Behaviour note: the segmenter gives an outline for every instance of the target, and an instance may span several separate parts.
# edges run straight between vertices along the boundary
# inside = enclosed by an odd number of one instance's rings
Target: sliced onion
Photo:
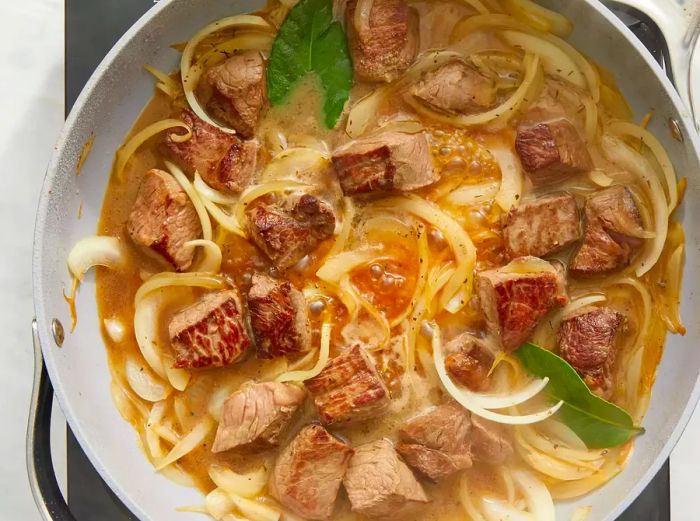
[[[136,293],[134,301],[136,307],[146,295],[156,290],[171,286],[202,287],[208,289],[220,289],[224,287],[226,283],[222,277],[208,273],[184,273],[162,272],[152,276],[143,283],[139,288]]]
[[[460,404],[471,412],[486,419],[500,423],[514,425],[522,425],[534,423],[542,421],[548,418],[557,412],[564,402],[561,401],[549,408],[534,414],[524,415],[505,415],[480,407],[473,403],[470,396],[454,384],[447,373],[445,367],[445,362],[442,350],[442,345],[440,329],[438,325],[434,323],[433,328],[433,338],[432,342],[433,350],[433,357],[435,368],[446,391]]]
[[[247,50],[258,50],[264,53],[268,53],[272,45],[274,38],[273,34],[263,33],[251,32],[235,35],[234,37],[217,44],[199,57],[193,67],[194,69],[202,71],[206,68],[211,67],[225,60],[237,52]]]
[[[456,206],[469,206],[487,202],[493,199],[499,191],[499,183],[495,182],[490,182],[473,185],[464,185],[451,192],[445,197],[445,201],[450,204]]]
[[[601,187],[608,187],[613,184],[613,179],[606,174],[602,170],[597,169],[591,170],[588,175],[590,180],[597,185]]]
[[[277,180],[249,187],[242,193],[233,213],[239,224],[245,222],[245,212],[250,203],[259,198],[270,193],[299,190],[302,191],[312,191],[313,187],[304,183],[287,180]]]
[[[416,280],[414,291],[408,304],[402,312],[390,322],[390,327],[396,327],[412,313],[423,294],[427,282],[428,268],[430,253],[426,230],[424,225],[420,225],[418,231],[418,246],[419,268]]]
[[[332,257],[344,250],[352,231],[352,227],[355,215],[355,207],[351,197],[343,197],[343,203],[344,209],[342,222],[340,230],[331,249],[327,255],[327,259]]]
[[[374,1],[375,0],[358,0],[356,4],[353,21],[354,27],[359,35],[367,34],[370,28],[369,25],[369,19]]]
[[[557,437],[551,439],[543,434],[542,426],[548,422],[543,422],[536,427],[528,426],[522,426],[517,429],[522,436],[522,438],[534,448],[553,457],[560,459],[566,462],[587,467],[596,471],[603,464],[604,450],[590,450],[584,447],[583,449],[569,447],[564,440]]]
[[[308,370],[301,370],[288,372],[281,375],[276,378],[276,382],[304,381],[312,378],[318,375],[324,368],[328,362],[330,349],[330,336],[332,328],[332,324],[328,322],[324,322],[321,328],[321,335],[319,353],[319,357],[317,362],[314,367]]]
[[[215,520],[222,520],[225,516],[233,511],[234,505],[228,493],[218,487],[206,495],[206,501],[205,499],[206,507],[206,513],[210,514]]]
[[[499,189],[495,197],[495,201],[504,211],[508,212],[511,208],[519,206],[522,195],[524,178],[521,165],[519,160],[511,149],[503,147],[494,147],[489,150],[496,160],[499,166],[501,173],[501,181]]]
[[[156,470],[159,470],[169,465],[183,457],[190,452],[196,449],[212,431],[216,424],[215,420],[207,414],[203,416],[200,420],[190,432],[176,443],[168,454],[161,460],[156,463]]]
[[[525,440],[520,432],[516,431],[515,437],[516,441],[516,450],[525,463],[540,473],[562,481],[574,481],[592,476],[596,472],[596,468],[590,468],[590,465],[575,465],[561,460],[548,454],[538,451]]]
[[[513,506],[499,500],[484,497],[481,500],[483,512],[487,521],[539,521],[531,514],[517,509]]]
[[[164,416],[167,403],[164,401],[158,401],[160,402],[154,403],[148,416],[145,427],[145,435],[147,447],[152,461],[153,462],[165,456],[165,453],[162,447],[161,438],[154,429],[153,426],[159,425]]]
[[[192,476],[186,472],[174,465],[170,465],[160,470],[159,473],[171,481],[181,486],[186,487],[196,488],[196,483]],[[205,511],[201,513],[207,513]]]
[[[284,150],[275,155],[265,167],[259,176],[262,183],[268,183],[272,181],[289,180],[300,180],[303,173],[317,171],[329,164],[329,156],[327,152],[323,152],[316,148],[304,147],[292,147]]]
[[[477,11],[480,14],[487,14],[491,11],[479,0],[461,0],[463,3]]]
[[[217,205],[211,201],[203,197],[202,196],[202,201],[208,212],[221,227],[230,232],[243,238],[247,238],[247,235],[244,229],[234,213],[226,213]]]
[[[501,268],[504,273],[517,273],[521,274],[534,273],[555,273],[556,269],[551,263],[538,257],[529,256],[517,258]]]
[[[230,499],[237,509],[250,521],[279,521],[281,514],[280,510],[262,502],[244,498],[233,494],[229,494]]]
[[[178,84],[167,74],[149,65],[144,65],[144,69],[151,74],[157,79],[156,87],[171,98],[175,98],[178,90]]]
[[[554,419],[551,419],[538,425],[538,429],[553,439],[559,440],[564,444],[572,448],[580,451],[584,451],[588,450],[585,444],[573,430],[563,423]]]
[[[194,175],[194,180],[193,185],[195,189],[202,198],[205,198],[217,204],[231,205],[236,203],[239,197],[226,194],[214,189],[204,182],[197,170]]]
[[[185,242],[183,246],[189,248],[193,248],[198,246],[202,247],[202,257],[193,271],[201,273],[219,273],[221,269],[222,257],[222,253],[219,245],[210,240],[199,239]]]
[[[472,499],[471,492],[466,473],[464,473],[459,484],[459,498],[464,510],[469,517],[470,521],[487,521],[480,511],[480,510],[476,508]]]
[[[368,263],[377,258],[380,253],[380,249],[375,247],[342,252],[327,259],[321,267],[316,272],[317,277],[326,282],[337,285],[342,277],[357,268]]]
[[[525,385],[521,389],[505,394],[497,394],[475,393],[465,389],[461,389],[461,392],[468,396],[471,402],[478,407],[485,409],[502,409],[514,406],[522,403],[532,398],[543,390],[547,385],[549,381],[548,376],[541,379],[535,379]]]
[[[533,474],[523,469],[517,469],[512,471],[513,478],[525,499],[529,511],[537,521],[555,521],[555,510],[553,501],[550,493],[546,486]]]
[[[67,261],[68,267],[71,273],[76,279],[81,280],[86,272],[92,267],[97,266],[103,266],[112,269],[117,269],[124,265],[125,261],[125,250],[119,238],[108,236],[92,236],[80,240],[73,247],[69,253]]]
[[[512,14],[518,17],[536,29],[553,33],[559,36],[567,36],[572,31],[573,27],[571,23],[564,15],[546,8],[530,0],[503,0],[506,9]]]
[[[178,391],[184,391],[187,387],[191,378],[191,373],[187,370],[183,368],[179,368],[175,367],[175,361],[170,352],[162,352],[162,358],[167,379],[170,384]]]
[[[152,402],[158,402],[168,397],[172,389],[169,385],[157,376],[153,374],[149,368],[135,360],[133,356],[127,356],[125,363],[125,375],[128,382],[134,392],[144,400]]]
[[[144,358],[153,371],[163,379],[167,379],[161,351],[157,344],[158,336],[158,329],[160,310],[164,301],[163,293],[159,292],[145,295],[135,304],[134,325],[134,330],[138,345]]]
[[[212,240],[212,232],[211,221],[204,205],[198,194],[182,170],[172,163],[168,161],[164,161],[167,168],[189,197],[193,205],[200,220],[200,224],[202,229],[202,237],[206,240]]]
[[[220,465],[214,464],[209,467],[208,473],[213,482],[219,487],[228,493],[248,498],[256,497],[261,494],[267,482],[267,473],[264,467],[260,467],[253,471],[245,474],[240,474]]]
[[[119,319],[111,318],[106,318],[102,321],[110,339],[116,343],[122,342],[125,337],[126,333],[126,329],[123,323]]]

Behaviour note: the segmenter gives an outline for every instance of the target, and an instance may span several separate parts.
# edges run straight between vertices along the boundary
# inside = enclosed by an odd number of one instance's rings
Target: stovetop
[[[65,0],[66,17],[65,48],[66,114],[68,113],[79,93],[97,65],[122,34],[144,13],[152,6],[155,0]],[[119,501],[92,466],[68,428],[67,443],[68,501],[69,507],[78,521],[91,521],[99,517],[100,521],[137,521],[136,517]],[[666,462],[654,479],[618,521],[670,521],[669,463]],[[656,60],[663,66],[669,62],[665,42],[658,29],[650,20],[611,1],[607,3],[648,48]]]

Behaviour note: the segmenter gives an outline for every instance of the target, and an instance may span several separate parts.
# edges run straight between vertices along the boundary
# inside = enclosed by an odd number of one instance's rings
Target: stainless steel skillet
[[[249,11],[261,6],[257,1],[164,0],[147,13],[114,47],[87,84],[66,123],[48,169],[37,217],[33,263],[36,318],[36,340],[60,404],[88,457],[114,492],[140,519],[152,521],[171,518],[200,519],[193,514],[175,514],[174,507],[202,502],[197,491],[175,485],[155,473],[135,443],[134,431],[119,417],[109,395],[109,374],[94,302],[94,280],[88,279],[82,287],[78,303],[79,325],[74,334],[67,334],[62,349],[57,347],[52,330],[53,318],[67,325],[70,321],[61,292],[71,284],[64,261],[72,245],[82,237],[94,234],[113,154],[152,92],[152,79],[140,68],[146,62],[166,70],[176,66],[178,54],[166,44],[186,39],[207,22],[226,15]],[[696,384],[700,363],[700,352],[695,346],[700,338],[700,323],[694,319],[700,286],[696,273],[700,267],[700,146],[690,115],[667,77],[637,40],[596,0],[551,1],[545,3],[567,15],[574,23],[573,44],[614,72],[637,115],[655,109],[651,130],[663,141],[679,174],[689,176],[689,186],[681,216],[686,227],[688,246],[682,307],[689,333],[684,338],[670,337],[659,371],[650,409],[644,423],[647,433],[637,441],[634,456],[625,471],[602,489],[578,501],[576,505],[593,505],[592,519],[613,519],[636,497],[665,460],[689,418],[700,391]],[[53,501],[42,511],[47,519],[70,519],[64,505],[48,494],[52,484],[45,467],[33,465],[47,462],[46,446],[40,438],[30,445],[30,472],[35,480],[37,497]],[[667,36],[679,86],[683,84],[683,29],[672,23],[673,31]],[[84,143],[93,132],[96,142],[79,178],[75,174],[75,166]],[[574,507],[573,503],[558,506],[557,517],[566,521]],[[674,140],[667,127],[674,120],[683,141]],[[36,395],[46,397],[51,387],[45,378]],[[45,408],[33,417],[39,423],[47,417]],[[81,201],[84,209],[82,219],[75,218]],[[667,16],[675,5],[665,0]],[[690,93],[684,88],[684,99],[690,99]]]

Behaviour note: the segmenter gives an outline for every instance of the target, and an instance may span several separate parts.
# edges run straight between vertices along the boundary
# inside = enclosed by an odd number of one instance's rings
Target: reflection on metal
[[[54,341],[58,347],[62,347],[65,338],[65,334],[64,329],[62,323],[58,319],[54,318],[52,322],[51,328]]]
[[[671,117],[668,121],[669,126],[672,137],[677,141],[682,142],[684,141],[684,137],[679,123],[676,119]]]

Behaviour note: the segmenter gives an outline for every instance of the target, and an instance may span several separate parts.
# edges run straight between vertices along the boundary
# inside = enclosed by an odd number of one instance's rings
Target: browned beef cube
[[[461,470],[471,467],[472,459],[470,454],[471,436],[471,428],[470,413],[460,405],[454,402],[448,403],[434,407],[410,420],[401,428],[399,433],[401,441],[397,449],[409,465],[433,481],[439,481]]]
[[[608,400],[613,392],[611,369],[616,357],[616,342],[624,322],[624,315],[608,307],[589,307],[579,310],[562,321],[558,335],[561,356],[571,364],[580,374],[590,389]]]
[[[205,104],[209,113],[217,119],[226,123],[236,130],[238,134],[245,138],[249,138],[254,135],[261,112],[266,102],[266,89],[265,66],[263,58],[259,51],[249,50],[234,55],[223,62],[209,69],[201,80],[198,90],[200,97]]]
[[[248,306],[252,327],[256,341],[258,358],[266,359],[291,354],[303,353],[310,349],[310,326],[308,317],[306,300],[301,292],[292,286],[290,282],[277,280],[262,274],[255,274],[252,278],[252,285],[248,294]]]
[[[410,93],[423,103],[436,110],[449,113],[468,114],[480,111],[496,102],[496,88],[494,80],[483,75],[474,67],[462,61],[455,60],[426,73],[420,81],[410,88]]]
[[[389,396],[387,388],[379,376],[373,362],[361,347],[355,346],[338,356],[330,360],[320,374],[313,378],[305,381],[305,385],[313,397],[321,420],[327,424],[346,424],[380,416],[389,405]]]
[[[429,502],[426,493],[409,468],[399,457],[392,443],[386,439],[380,439],[355,448],[355,453],[351,459],[343,482],[354,513],[371,518],[394,518],[407,515],[418,505]]]
[[[585,210],[586,224],[583,243],[571,262],[570,269],[572,274],[578,276],[589,276],[608,273],[628,265],[635,250],[642,242],[638,239],[644,235],[641,218],[632,194],[627,188],[618,185],[596,192],[586,200]]]
[[[494,356],[484,344],[468,333],[464,333],[450,341],[445,347],[445,352],[449,353],[445,359],[445,366],[450,376],[473,391],[482,391],[488,389],[490,382],[489,373],[494,363]]]
[[[520,126],[517,131],[516,144],[516,149],[521,160],[523,167],[534,184],[539,186],[551,184],[565,180],[575,174],[588,171],[593,168],[593,163],[585,143],[572,123],[563,117],[549,121],[540,123],[533,126]]]
[[[332,515],[336,498],[350,459],[354,452],[349,446],[335,438],[325,429],[318,425],[308,425],[302,429],[290,444],[282,451],[277,460],[272,474],[271,492],[283,506],[303,518],[315,520],[328,520]]]
[[[471,447],[471,453],[473,460],[493,465],[502,465],[513,453],[513,446],[505,428],[501,425],[472,414],[471,417],[472,424]]]
[[[242,141],[232,134],[228,134],[202,120],[189,110],[184,110],[179,118],[192,129],[192,137],[183,143],[172,140],[172,133],[166,133],[161,148],[164,154],[190,172],[197,171],[202,177],[204,181],[215,189],[230,192],[240,192],[251,183],[255,171],[258,146],[257,141]]]
[[[501,268],[482,272],[477,275],[477,289],[489,329],[499,339],[504,350],[511,351],[517,348],[531,336],[539,321],[553,308],[567,303],[564,278],[557,270],[523,273],[518,270],[511,271],[508,265]],[[513,262],[524,262],[522,257]]]
[[[503,232],[506,252],[510,259],[523,256],[532,256],[541,257],[562,250],[580,238],[580,220],[578,208],[575,198],[569,194],[562,194],[538,198],[533,201],[522,204],[517,208],[512,208],[509,212]]]
[[[410,8],[405,0],[375,0],[371,5],[366,27],[355,27],[355,16],[356,0],[348,0],[346,12],[346,24],[348,32],[348,41],[355,73],[358,77],[367,81],[392,81],[411,65],[417,53],[419,43],[417,14]]]
[[[226,451],[241,446],[253,446],[263,448],[278,445],[281,434],[289,424],[295,412],[303,402],[306,394],[304,389],[292,384],[275,382],[252,383],[235,392],[224,402],[220,420],[212,450],[215,453]]]
[[[411,191],[431,184],[439,180],[439,173],[434,167],[427,139],[424,133],[409,134],[398,132],[386,132],[373,136],[365,137],[349,142],[335,151],[332,158],[344,195],[350,195],[378,191]]]
[[[236,289],[207,293],[196,302],[180,311],[174,316],[169,325],[169,332],[176,357],[175,368],[192,368],[220,367],[233,363],[243,355],[251,343],[245,325],[242,306]]]
[[[200,221],[192,202],[179,184],[170,174],[158,169],[153,169],[147,172],[139,190],[127,223],[128,234],[135,243],[146,248],[166,260],[178,271],[185,271],[191,266],[194,255],[194,249],[185,247],[186,242],[200,238],[202,233]]]
[[[248,212],[249,231],[253,241],[273,262],[281,270],[291,267],[317,247],[320,242],[332,236],[335,228],[335,215],[331,206],[327,203],[311,195],[305,194],[298,197],[290,197],[281,202],[273,204],[258,204]]]

